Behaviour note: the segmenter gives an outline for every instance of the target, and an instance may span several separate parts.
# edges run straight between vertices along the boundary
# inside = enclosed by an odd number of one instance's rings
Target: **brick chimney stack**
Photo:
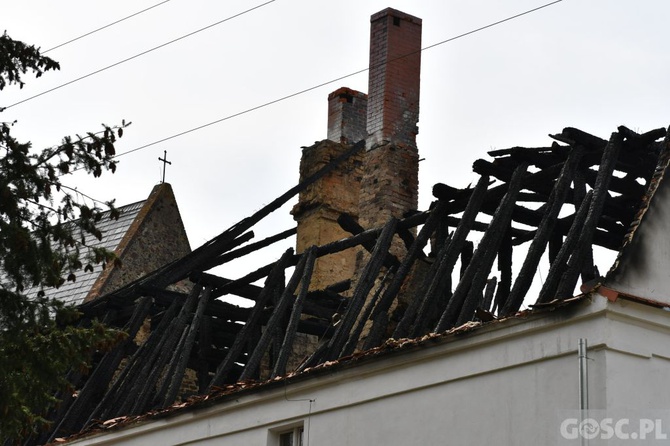
[[[368,102],[367,116],[368,148],[386,141],[416,147],[416,135],[418,131],[420,79],[422,20],[405,13],[388,8],[371,16],[371,25]]]
[[[371,18],[370,63],[367,122],[368,139],[363,168],[364,174],[361,185],[359,223],[366,228],[381,226],[391,217],[402,218],[406,213],[418,208],[418,154],[416,139],[418,131],[421,47],[421,19],[393,9],[388,8],[375,14]]]
[[[363,93],[344,87],[343,87],[331,93],[328,97],[328,132],[327,139],[344,144],[353,144],[366,138],[367,134],[366,125],[367,121],[367,95]]]

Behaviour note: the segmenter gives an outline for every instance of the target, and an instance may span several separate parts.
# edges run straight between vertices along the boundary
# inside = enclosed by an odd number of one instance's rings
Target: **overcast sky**
[[[642,132],[670,124],[670,59],[668,55],[670,2],[666,0],[566,0],[539,11],[422,52],[420,135],[420,208],[425,209],[431,201],[431,186],[438,181],[463,188],[475,179],[470,166],[490,150],[519,146],[548,146],[552,141],[547,135],[570,125],[605,138],[621,124]],[[88,78],[10,108],[0,115],[3,121],[19,120],[14,134],[40,148],[57,144],[64,135],[97,130],[100,123],[115,124],[124,119],[134,122],[116,148],[122,153],[368,67],[369,15],[390,6],[422,18],[424,47],[545,4],[549,0],[470,0],[360,1],[276,0],[253,11]],[[326,137],[327,93],[344,86],[367,92],[367,73],[362,73],[267,107],[123,156],[117,173],[94,181],[74,176],[63,181],[102,201],[116,197],[118,206],[144,199],[161,178],[159,158],[166,149],[171,162],[165,179],[173,186],[192,247],[197,247],[296,184],[301,148]],[[263,3],[259,1],[172,0],[133,18],[46,54],[61,62],[61,71],[30,80],[24,88],[10,87],[0,94],[0,106],[7,106]],[[3,3],[0,23],[10,36],[46,49],[155,4],[160,0],[72,1],[24,0]],[[258,239],[293,226],[289,204],[256,233]]]

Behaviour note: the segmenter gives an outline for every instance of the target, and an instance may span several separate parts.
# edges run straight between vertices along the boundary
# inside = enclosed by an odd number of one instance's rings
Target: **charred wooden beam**
[[[422,322],[428,319],[428,313],[434,309],[436,303],[439,299],[440,295],[444,294],[445,287],[450,286],[450,278],[455,264],[462,250],[472,226],[485,198],[489,182],[488,176],[482,176],[479,180],[471,195],[460,222],[451,238],[438,255],[435,268],[431,268],[428,275],[417,293],[414,297],[414,301],[421,302],[414,321],[410,320],[410,315],[406,321],[401,320],[400,325],[407,326],[414,322],[412,336],[417,336],[422,333],[425,328]]]
[[[202,266],[202,270],[207,270],[257,251],[296,234],[297,228],[294,227],[272,236],[266,238],[262,240],[217,256],[210,261]]]
[[[529,248],[525,259],[515,281],[509,297],[499,312],[500,316],[507,316],[518,311],[530,287],[538,265],[556,225],[559,213],[563,205],[583,152],[580,147],[572,151],[553,189],[548,202],[546,210],[535,236]]]
[[[453,326],[459,321],[471,318],[481,298],[483,288],[504,233],[502,229],[509,225],[516,196],[520,189],[523,176],[526,172],[527,165],[522,164],[515,171],[507,192],[500,203],[499,210],[494,216],[489,229],[484,235],[472,260],[464,275],[459,282],[451,298],[436,327],[436,332],[441,332]]]
[[[91,412],[103,396],[114,374],[117,370],[126,352],[150,310],[152,302],[150,297],[145,297],[136,303],[135,312],[125,328],[128,335],[125,341],[106,354],[88,378],[85,385],[80,391],[78,396],[73,402],[66,413],[60,417],[60,420],[53,430],[47,442],[52,442],[60,431],[74,432],[83,428]]]
[[[316,247],[311,247],[306,251],[304,267],[300,283],[301,288],[299,293],[293,304],[291,313],[284,337],[271,377],[282,376],[286,373],[286,367],[290,353],[292,352],[295,336],[298,329],[301,318],[303,306],[307,296],[316,258]]]
[[[612,175],[622,145],[623,137],[618,133],[613,133],[604,152],[603,157],[593,191],[593,196],[585,222],[579,238],[578,248],[568,262],[568,267],[562,278],[557,290],[557,297],[562,298],[573,295],[573,291],[584,262],[588,259],[592,244],[592,240],[606,199],[608,195],[609,184],[613,178]]]
[[[580,145],[588,151],[602,151],[607,144],[607,141],[598,137],[578,129],[570,127],[567,127],[563,129],[561,134],[553,135],[548,135],[552,138],[568,144],[572,146]]]
[[[328,345],[328,350],[325,357],[329,360],[335,359],[339,357],[349,337],[351,331],[365,303],[367,296],[374,285],[392,242],[392,240],[397,228],[398,220],[392,217],[385,226],[377,241],[376,245],[371,255],[362,272],[353,294],[349,305],[342,319]]]
[[[102,419],[111,418],[120,414],[118,409],[122,404],[124,399],[129,393],[134,383],[134,380],[144,365],[145,359],[149,357],[157,350],[164,335],[178,311],[180,311],[184,303],[183,301],[174,301],[172,305],[166,310],[166,315],[157,327],[153,330],[146,342],[142,344],[128,360],[126,365],[114,380],[109,389],[93,411],[91,413],[86,423],[87,426],[93,419],[100,418]]]
[[[395,268],[390,268],[386,273],[379,283],[377,288],[371,298],[369,298],[358,317],[340,356],[347,356],[353,354],[359,343],[361,336],[373,310],[376,306],[379,299],[386,289],[390,280],[396,272]]]
[[[511,232],[511,226],[509,226],[505,229],[505,233],[502,237],[498,253],[498,270],[500,273],[501,280],[498,284],[494,302],[495,306],[494,310],[497,310],[503,307],[505,303],[509,300],[509,296],[512,285],[513,275],[512,271],[513,251]]]
[[[288,283],[284,289],[275,306],[271,316],[260,338],[248,360],[244,369],[240,377],[242,381],[249,379],[256,374],[261,363],[262,358],[265,354],[275,333],[279,323],[284,317],[294,297],[294,293],[300,283],[304,278],[303,274],[308,259],[308,255],[303,255],[297,265]],[[314,250],[309,250],[312,254],[312,263],[314,259]],[[308,282],[305,286],[309,286]]]
[[[589,191],[577,212],[572,226],[555,259],[551,266],[548,274],[539,294],[536,304],[545,303],[549,302],[555,298],[558,285],[569,258],[572,254],[579,240],[579,235],[583,227],[593,195],[593,191]]]
[[[459,280],[463,277],[472,259],[474,252],[474,244],[470,241],[466,241],[463,245],[460,254],[461,262],[461,266],[459,276]]]
[[[348,214],[345,213],[341,213],[337,221],[341,228],[353,235],[357,235],[366,232],[364,228],[358,224],[356,220]],[[384,266],[388,268],[396,266],[400,263],[397,257],[390,253],[389,252],[384,260]],[[375,244],[374,240],[370,240],[362,243],[362,245],[368,252],[372,252],[374,250]]]
[[[120,407],[119,413],[131,415],[144,413],[152,408],[156,394],[158,383],[162,380],[169,379],[165,374],[165,367],[176,354],[186,335],[188,323],[192,320],[193,314],[203,287],[201,284],[196,284],[191,291],[179,314],[170,324],[168,332],[161,339],[158,346],[144,363],[137,375],[133,378],[134,382],[130,389],[130,394],[134,395],[134,398],[125,398]]]
[[[211,286],[206,286],[200,298],[195,313],[187,330],[185,339],[183,345],[173,357],[172,365],[168,367],[163,387],[157,394],[160,400],[159,407],[165,407],[171,405],[175,401],[181,386],[190,356],[206,309],[210,302]]]
[[[411,246],[386,289],[379,300],[372,313],[371,318],[373,322],[370,332],[366,341],[366,348],[373,348],[381,344],[388,320],[387,313],[393,302],[396,299],[399,292],[417,258],[423,253],[423,249],[434,232],[438,224],[443,217],[446,210],[446,203],[438,203],[436,207],[432,210],[428,219],[418,234],[416,240]]]
[[[265,285],[246,323],[240,331],[223,362],[219,366],[208,388],[211,392],[212,387],[222,385],[226,380],[234,364],[238,359],[249,337],[253,334],[262,312],[273,293],[275,288],[283,276],[284,271],[289,265],[293,258],[293,250],[289,249],[284,254],[274,265],[266,280]]]

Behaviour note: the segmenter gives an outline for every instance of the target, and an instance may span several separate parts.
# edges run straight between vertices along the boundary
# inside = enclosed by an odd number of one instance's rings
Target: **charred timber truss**
[[[389,221],[381,228],[363,228],[344,214],[339,223],[352,236],[296,254],[289,248],[280,258],[234,281],[205,272],[294,235],[294,228],[250,245],[252,226],[365,146],[360,142],[311,177],[190,254],[105,297],[80,306],[85,319],[100,318],[129,332],[129,340],[101,356],[89,374],[79,378],[77,396],[66,396],[56,412],[52,431],[43,437],[29,439],[27,444],[47,441],[78,431],[101,420],[164,408],[189,395],[182,385],[189,372],[194,395],[241,380],[273,378],[296,370],[287,368],[299,335],[315,339],[311,353],[300,360],[299,370],[383,344],[388,338],[416,337],[476,320],[484,321],[516,314],[524,304],[543,303],[572,296],[578,284],[596,280],[600,276],[593,260],[593,246],[618,251],[645,193],[660,159],[669,147],[665,128],[640,135],[622,126],[607,141],[570,127],[551,137],[558,142],[543,148],[514,148],[489,152],[493,159],[475,161],[473,171],[481,177],[473,188],[460,189],[438,183],[433,189],[435,200],[429,210]],[[363,250],[365,262],[356,278],[318,290],[309,288],[316,259],[351,248]],[[527,295],[542,258],[550,259],[539,295]],[[233,294],[253,302],[249,309],[232,305],[218,298]],[[132,342],[142,325],[150,325],[143,343]],[[389,252],[395,241],[406,248],[402,257]]]

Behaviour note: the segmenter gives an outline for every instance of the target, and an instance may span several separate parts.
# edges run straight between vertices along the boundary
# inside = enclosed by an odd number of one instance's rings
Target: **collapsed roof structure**
[[[397,340],[456,330],[469,324],[517,317],[524,303],[534,308],[553,308],[572,298],[578,285],[585,294],[607,282],[594,263],[594,247],[625,254],[668,166],[670,149],[667,131],[661,128],[640,134],[621,126],[606,140],[574,128],[564,128],[549,147],[497,150],[472,165],[479,179],[473,187],[460,188],[438,183],[433,188],[434,201],[427,210],[416,211],[418,156],[416,145],[421,20],[389,8],[372,17],[370,94],[340,88],[329,97],[329,139],[304,149],[300,184],[194,251],[110,293],[80,305],[84,321],[96,318],[130,333],[126,341],[98,357],[90,374],[71,374],[77,393],[59,395],[63,403],[50,415],[54,428],[44,435],[27,439],[26,444],[43,443],[101,426],[100,421],[160,411],[191,396],[212,394],[234,383],[269,380],[296,374]],[[298,246],[241,278],[231,279],[215,275],[209,270],[297,235]],[[252,243],[254,225],[298,195],[300,199],[293,211],[299,226]],[[547,272],[538,295],[528,294],[537,268],[548,258]],[[230,294],[254,301],[250,308],[239,307],[222,300]],[[616,280],[616,265],[608,277]]]

